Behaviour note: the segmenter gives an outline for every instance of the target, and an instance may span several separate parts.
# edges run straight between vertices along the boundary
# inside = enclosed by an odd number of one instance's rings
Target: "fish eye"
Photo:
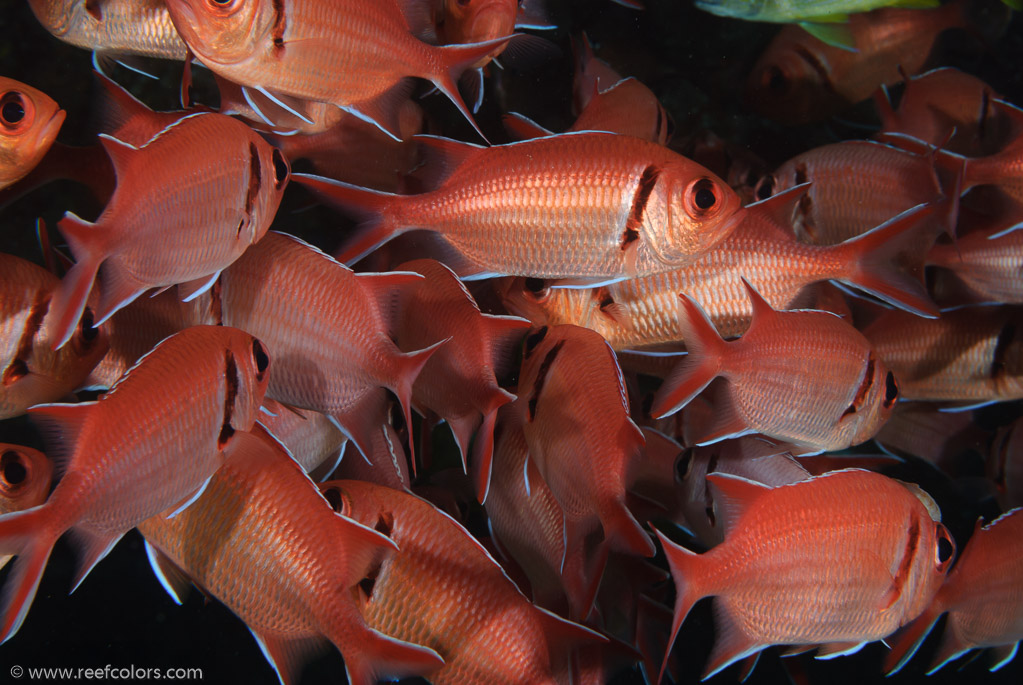
[[[788,89],[788,79],[780,68],[772,65],[766,69],[761,80],[763,85],[770,91],[777,95],[783,95]]]
[[[757,200],[763,200],[769,198],[773,193],[775,182],[774,176],[770,174],[763,177],[757,184],[754,189],[754,193]]]
[[[709,214],[720,204],[716,185],[714,181],[708,178],[702,178],[690,185],[686,192],[685,198],[686,210],[691,216],[701,217]]]
[[[91,308],[86,307],[83,312],[82,316],[79,323],[79,328],[81,339],[86,343],[92,343],[98,336],[99,332],[94,323],[95,319]]]
[[[290,177],[290,169],[287,161],[279,149],[274,148],[272,158],[275,175],[275,186],[277,190],[281,190]]]
[[[524,353],[527,357],[537,347],[547,334],[548,330],[548,326],[543,326],[538,330],[528,335],[525,340],[525,346]]]
[[[225,16],[231,13],[241,4],[239,0],[207,0],[207,6],[217,14],[223,16]]]
[[[253,357],[255,361],[257,369],[257,379],[262,380],[263,376],[269,365],[270,361],[268,353],[262,343],[257,339],[253,338]]]
[[[0,125],[10,130],[16,130],[22,127],[26,122],[31,112],[31,106],[20,92],[11,90],[0,96]]]
[[[676,461],[675,468],[675,475],[676,483],[681,483],[688,479],[692,471],[694,460],[694,448],[689,447],[680,453]]]
[[[944,525],[939,524],[936,532],[937,534],[936,555],[935,560],[940,569],[948,565],[951,561],[955,553],[956,547],[954,542]]]
[[[888,370],[885,380],[885,389],[884,406],[886,409],[892,407],[895,403],[898,397],[899,391],[898,385],[892,372]]]
[[[530,294],[536,301],[540,302],[546,299],[550,293],[550,288],[543,279],[535,278],[526,278],[523,284],[524,290]]]
[[[344,499],[339,487],[331,487],[321,492],[333,510],[338,513],[342,512],[344,504]]]
[[[4,452],[0,458],[0,477],[2,481],[1,485],[12,487],[18,486],[26,480],[28,471],[21,454],[13,450],[9,450]]]

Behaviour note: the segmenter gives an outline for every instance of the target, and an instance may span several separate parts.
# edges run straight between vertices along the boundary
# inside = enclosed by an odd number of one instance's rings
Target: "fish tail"
[[[899,215],[866,233],[846,241],[834,248],[840,253],[844,271],[838,278],[891,304],[921,316],[932,318],[938,316],[938,309],[929,296],[923,281],[926,254],[938,232],[944,230],[942,218],[934,216],[935,208],[934,204],[918,206]]]
[[[891,648],[890,653],[886,656],[883,669],[887,676],[893,675],[901,670],[915,654],[940,616],[940,612],[935,612],[933,604],[923,614],[896,633],[893,637],[886,639]]]
[[[362,221],[356,236],[335,256],[338,261],[347,264],[354,263],[383,244],[410,228],[401,226],[395,219],[392,207],[401,202],[403,196],[370,189],[314,175],[298,173],[291,176],[294,181],[306,187],[320,199],[333,206],[356,215]]]
[[[18,556],[0,594],[0,643],[5,642],[17,632],[27,615],[54,544],[63,531],[54,534],[51,522],[53,508],[45,504],[30,509],[0,516],[0,554]]]
[[[656,553],[656,549],[646,532],[627,507],[622,499],[615,501],[602,518],[602,524],[605,529],[605,536],[614,550],[626,554],[645,557],[652,557]]]
[[[514,400],[516,396],[500,388],[496,388],[492,394],[488,405],[483,412],[483,420],[476,434],[472,452],[473,469],[477,496],[481,504],[485,503],[490,487],[494,446],[494,432],[498,414],[500,407]]]
[[[671,414],[685,406],[720,374],[727,354],[726,344],[700,306],[683,292],[680,296],[679,324],[688,353],[680,363],[676,365],[657,392],[651,407],[651,416],[658,418]]]
[[[343,655],[349,683],[353,685],[374,685],[381,680],[427,675],[444,665],[444,659],[435,651],[427,647],[411,643],[385,635],[371,628],[367,628],[364,635],[360,637],[357,650],[351,650]]]
[[[409,441],[409,453],[412,459],[413,469],[413,476],[415,473],[415,453],[413,449],[413,434],[411,418],[412,389],[416,379],[424,366],[441,345],[451,339],[446,338],[423,349],[413,352],[400,354],[395,382],[388,387],[397,397],[403,409]]]
[[[671,631],[666,650],[656,682],[662,682],[672,647],[682,624],[694,605],[703,597],[693,586],[692,582],[699,574],[700,556],[676,544],[654,529],[660,541],[669,565],[676,589],[676,597]]]
[[[466,119],[485,141],[486,137],[478,126],[469,109],[463,100],[458,90],[457,83],[463,73],[488,55],[498,52],[513,36],[507,36],[500,38],[472,44],[439,46],[435,48],[437,57],[432,74],[426,76],[442,92],[451,100]]]
[[[61,348],[71,337],[84,310],[103,257],[95,253],[96,229],[94,225],[69,212],[57,224],[76,259],[76,263],[67,273],[54,293],[53,303],[51,307],[53,315],[50,333],[54,350]]]

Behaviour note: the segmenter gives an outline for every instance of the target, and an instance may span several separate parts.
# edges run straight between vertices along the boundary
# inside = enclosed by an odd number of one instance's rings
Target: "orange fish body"
[[[171,289],[153,297],[138,298],[119,310],[104,323],[103,330],[110,341],[110,348],[89,375],[87,386],[93,388],[110,388],[132,366],[163,339],[190,326],[201,325],[214,325],[220,323],[219,304],[210,290],[189,302],[183,302],[176,288]]]
[[[529,457],[568,516],[577,518],[591,516],[599,518],[611,548],[629,554],[653,556],[654,548],[646,533],[625,505],[625,491],[631,462],[638,458],[644,441],[642,433],[630,417],[628,400],[615,354],[602,337],[587,329],[569,325],[541,329],[527,336],[516,403],[529,449]],[[585,395],[579,396],[578,388],[586,388]]]
[[[66,114],[53,99],[36,89],[12,79],[0,76],[0,189],[5,188],[27,175],[42,159],[54,142],[65,118]]]
[[[436,164],[450,170],[435,190],[411,196],[388,195],[304,175],[295,178],[333,202],[371,216],[371,226],[345,250],[340,260],[350,262],[402,232],[418,228],[437,232],[461,255],[488,273],[555,278],[571,277],[616,279],[661,271],[691,261],[725,237],[742,214],[738,197],[721,181],[700,166],[655,143],[607,133],[586,132],[566,134],[486,148],[443,139],[419,137]]]
[[[92,51],[118,53],[179,60],[185,60],[187,49],[174,27],[167,9],[162,0],[29,0],[29,4],[37,19],[51,34],[67,43]]]
[[[413,385],[413,405],[433,412],[449,424],[462,457],[464,469],[471,436],[476,433],[474,460],[479,478],[477,493],[481,501],[485,500],[490,481],[490,467],[493,448],[493,431],[499,407],[516,397],[500,387],[495,376],[502,369],[511,366],[516,347],[530,327],[529,321],[513,317],[484,315],[455,274],[444,265],[433,260],[416,260],[400,265],[399,270],[423,274],[423,280],[406,289],[397,314],[397,342],[402,349],[422,349],[446,338],[451,337],[426,363]]]
[[[940,33],[947,29],[970,26],[967,13],[971,4],[958,0],[933,9],[888,8],[850,15],[848,26],[856,51],[825,44],[795,24],[783,27],[756,63],[746,82],[746,100],[753,108],[772,119],[792,125],[821,121],[868,97],[881,85],[899,83],[902,79],[901,71],[910,75],[918,73],[925,65]]]
[[[957,279],[965,285],[978,301],[1012,304],[1023,304],[1023,271],[1019,268],[1023,257],[1023,230],[1014,230],[1004,234],[989,230],[977,230],[958,237],[954,243],[942,243],[934,245],[927,255],[927,264],[952,271]]]
[[[19,555],[4,592],[2,640],[12,637],[26,616],[54,542],[69,528],[82,549],[75,587],[126,532],[144,519],[175,506],[186,506],[219,467],[236,431],[249,429],[255,422],[268,380],[269,357],[260,341],[239,330],[224,327],[194,326],[165,340],[137,364],[121,381],[98,401],[72,405],[51,404],[34,406],[29,413],[55,444],[49,452],[63,455],[57,462],[64,475],[44,505],[30,510],[0,517],[0,553]]]
[[[737,476],[709,475],[719,503],[727,500],[732,510],[718,512],[726,521],[725,542],[699,556],[660,536],[678,592],[670,645],[693,605],[703,597],[714,596],[718,638],[706,668],[705,678],[769,645],[823,645],[822,654],[836,655],[851,652],[866,642],[882,639],[921,614],[942,582],[954,554],[954,541],[940,521],[937,506],[923,490],[868,471],[849,469],[770,489]]]
[[[920,204],[937,200],[943,192],[930,158],[869,141],[845,141],[819,147],[799,155],[779,167],[772,175],[774,193],[808,182],[812,183],[793,210],[791,225],[799,240],[813,244],[835,244],[861,234],[903,212]],[[954,215],[947,230],[951,234],[955,219]]]
[[[897,109],[893,109],[885,92],[875,97],[881,122],[880,133],[899,133],[913,137],[954,153],[972,156],[982,156],[994,153],[1004,135],[1007,122],[1001,119],[990,101],[1002,97],[981,79],[952,67],[942,67],[907,79]],[[952,130],[955,135],[947,139]]]
[[[57,224],[78,260],[63,280],[53,308],[58,312],[55,334],[59,346],[68,338],[98,274],[100,302],[95,316],[100,323],[149,288],[182,284],[178,292],[188,301],[210,288],[216,275],[264,235],[275,214],[290,172],[282,156],[243,123],[215,113],[198,113],[179,120],[141,148],[106,137],[103,141],[113,160],[118,179],[118,188],[95,225],[69,214]]]
[[[518,0],[444,0],[443,9],[438,28],[438,36],[444,44],[459,44],[483,42],[509,36],[514,32],[519,6]],[[481,68],[504,50],[505,45],[501,45],[492,52],[472,64],[472,68]]]
[[[44,454],[32,448],[4,443],[0,443],[0,516],[14,512],[29,509],[43,503],[49,493],[54,465]],[[0,568],[6,565],[12,556],[0,556]]]
[[[898,381],[902,398],[910,400],[950,401],[972,404],[1023,398],[1023,338],[1019,331],[1020,308],[1013,306],[963,308],[943,313],[940,319],[928,320],[894,311],[887,311],[862,331],[880,358],[891,369]]]
[[[840,450],[871,438],[888,417],[898,396],[898,387],[879,350],[875,351],[867,339],[849,324],[831,313],[809,310],[776,312],[746,283],[754,312],[749,331],[740,339],[727,343],[717,334],[699,306],[683,293],[680,317],[689,353],[675,368],[655,396],[651,412],[657,418],[681,408],[719,376],[727,379],[714,403],[718,413],[713,424],[697,437],[697,445],[757,432],[788,443],[806,453]]]
[[[359,481],[331,481],[320,487],[341,513],[367,526],[385,530],[399,550],[384,559],[372,583],[362,585],[361,610],[370,626],[404,640],[433,648],[444,660],[444,666],[428,676],[435,685],[471,683],[555,683],[553,673],[567,655],[559,654],[566,642],[600,640],[598,635],[533,606],[511,583],[500,567],[467,531],[427,502],[409,494]]]
[[[1015,655],[1023,634],[1023,511],[1017,507],[982,528],[979,520],[973,534],[952,570],[923,614],[892,645],[892,652],[885,663],[888,670],[898,670],[912,657],[920,643],[942,614],[948,613],[942,640],[928,673],[932,674],[971,649],[980,648],[994,648],[995,658],[990,670],[997,670],[1009,662]]]
[[[1023,127],[1023,111],[1013,105],[1000,100],[994,100],[993,108],[1013,122],[1016,133],[1004,148],[986,157],[973,158],[965,160],[963,186],[968,188],[978,185],[995,185],[1003,195],[1007,197],[1015,209],[1017,218],[1023,209]]]
[[[384,554],[394,552],[394,544],[381,534],[333,512],[312,483],[275,440],[239,432],[238,447],[195,503],[175,517],[155,516],[138,525],[149,546],[156,549],[154,569],[167,587],[165,566],[176,567],[200,587],[224,603],[249,627],[283,683],[295,683],[305,660],[326,640],[340,649],[352,685],[370,685],[383,677],[426,673],[442,664],[434,651],[385,636],[366,623],[352,599],[360,582]]]
[[[485,504],[492,538],[503,555],[519,566],[528,578],[533,600],[537,605],[553,611],[563,608],[567,599],[569,615],[580,620],[589,615],[607,554],[587,543],[589,534],[597,532],[597,526],[587,517],[572,517],[565,512],[534,467],[528,489],[522,475],[529,457],[529,447],[522,432],[521,419],[513,405],[500,409],[495,438],[492,488]]]
[[[499,288],[505,306],[513,313],[529,318],[536,325],[576,324],[598,331],[617,350],[684,340],[677,313],[679,292],[686,292],[704,308],[723,338],[740,335],[748,329],[753,309],[741,281],[744,276],[776,310],[809,305],[807,286],[831,278],[878,295],[890,303],[930,316],[937,313],[920,281],[924,253],[919,236],[930,231],[931,211],[928,207],[890,221],[857,238],[835,246],[808,245],[794,239],[786,218],[798,202],[802,190],[795,189],[747,207],[742,221],[719,245],[685,267],[622,281],[591,290],[548,287],[543,281],[516,279]],[[895,264],[904,267],[908,274],[895,269]]]
[[[48,332],[54,316],[51,306],[54,293],[59,286],[59,280],[45,269],[12,255],[0,254],[0,370],[0,420],[22,414],[32,405],[60,400],[80,387],[107,351],[108,337],[105,329],[93,327],[91,311],[83,317],[69,344],[55,352]]]
[[[341,459],[347,439],[330,421],[327,417],[317,412],[287,408],[269,399],[265,399],[263,405],[264,412],[260,417],[261,427],[286,448],[296,462],[308,473],[331,473]]]
[[[407,95],[406,77],[417,76],[431,81],[455,103],[468,120],[475,125],[454,84],[461,73],[502,43],[502,39],[469,46],[433,46],[416,39],[395,0],[357,0],[353,2],[302,0],[208,3],[204,0],[171,0],[166,4],[174,24],[194,54],[211,70],[232,81],[276,98],[287,111],[287,104],[281,97],[330,103],[366,118],[392,134],[396,131],[390,106],[396,95]]]
[[[402,273],[358,275],[307,244],[290,236],[271,232],[223,273],[220,283],[223,323],[250,331],[264,340],[278,361],[267,395],[278,402],[327,414],[366,456],[370,453],[374,438],[367,433],[376,428],[366,423],[384,397],[375,391],[381,386],[391,389],[402,403],[407,424],[411,425],[412,384],[435,347],[403,354],[388,335],[390,321],[379,303],[386,302],[401,287],[422,279],[418,274]]]

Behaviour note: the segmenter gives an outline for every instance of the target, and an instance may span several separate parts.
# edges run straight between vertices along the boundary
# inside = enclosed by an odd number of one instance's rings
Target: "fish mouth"
[[[41,128],[39,133],[36,138],[36,147],[44,153],[53,144],[66,117],[66,112],[62,109],[58,109]]]

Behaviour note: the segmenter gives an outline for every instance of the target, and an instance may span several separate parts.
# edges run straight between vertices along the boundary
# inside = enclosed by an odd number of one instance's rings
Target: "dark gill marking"
[[[233,352],[228,348],[225,355],[225,377],[226,385],[223,420],[221,432],[218,438],[218,449],[222,449],[235,432],[231,424],[233,410],[239,387],[239,376]]]
[[[834,87],[827,66],[822,63],[811,51],[804,46],[800,45],[795,45],[794,50],[798,56],[810,66],[818,76],[822,86],[833,96],[840,97]]]
[[[919,522],[914,518],[911,525],[906,545],[896,574],[893,579],[892,587],[890,592],[893,596],[889,606],[891,606],[901,595],[904,586],[907,580],[915,557],[917,544],[919,539],[920,531]]]
[[[709,482],[706,478],[706,476],[715,472],[718,461],[718,452],[713,452],[709,460],[705,476],[704,486],[704,496],[705,512],[712,527],[716,527],[716,517],[714,511],[714,501],[709,486]]]
[[[283,36],[286,29],[286,20],[284,8],[284,0],[273,0],[272,4],[274,12],[274,23],[271,30],[272,39],[276,51],[281,51],[285,48]]]
[[[14,357],[4,372],[2,381],[5,386],[28,374],[29,370],[26,361],[31,355],[35,338],[48,311],[50,303],[50,294],[38,293],[32,304],[18,343]]]
[[[528,405],[528,417],[529,421],[534,421],[537,402],[548,374],[551,366],[560,350],[563,346],[565,341],[561,340],[555,344],[545,357],[541,363],[538,373]]]
[[[876,361],[872,352],[868,358],[867,366],[860,385],[852,402],[842,415],[842,418],[858,411],[866,397],[872,385]]]
[[[244,216],[239,224],[238,231],[239,235],[246,219],[251,219],[253,207],[261,188],[261,167],[258,149],[254,143],[250,142],[249,148],[250,158],[250,167],[249,186],[245,200],[244,211]]]
[[[634,193],[630,211],[620,243],[620,247],[623,251],[634,241],[639,238],[639,229],[641,225],[645,207],[661,173],[660,167],[649,165],[643,171]]]
[[[1013,322],[1006,322],[999,334],[996,341],[989,372],[989,376],[993,381],[1005,375],[1006,367],[1006,357],[1009,349],[1015,337],[1016,327]]]

